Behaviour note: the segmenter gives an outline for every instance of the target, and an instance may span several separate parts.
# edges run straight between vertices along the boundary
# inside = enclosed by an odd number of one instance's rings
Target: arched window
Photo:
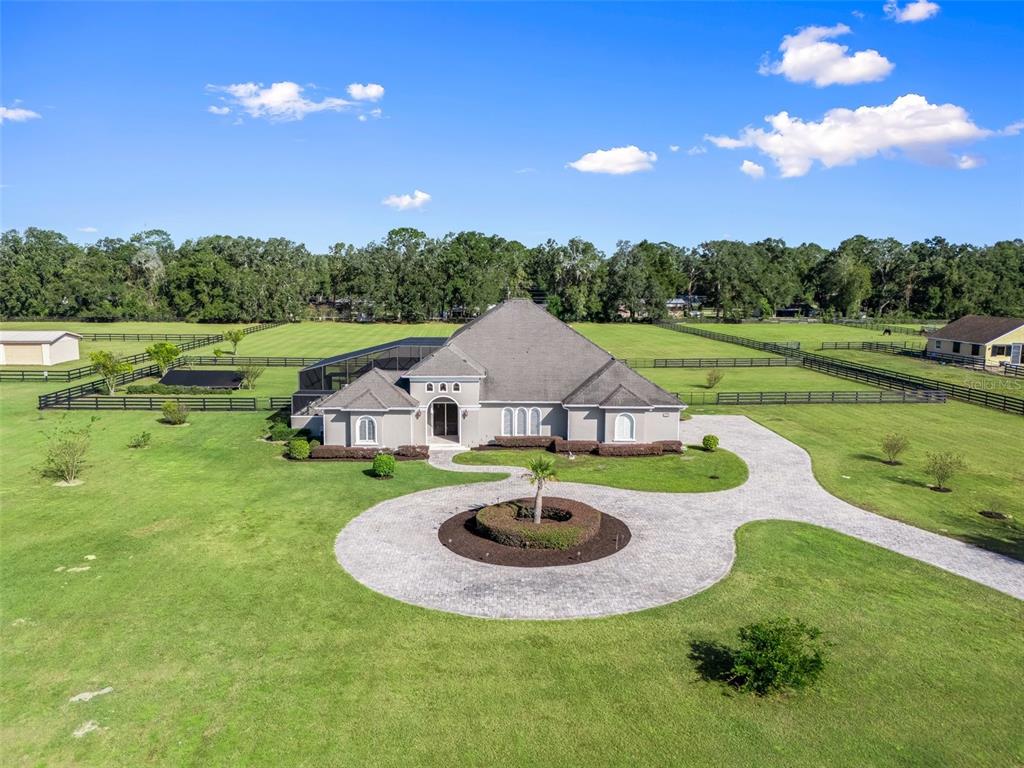
[[[377,432],[375,420],[371,417],[367,416],[361,416],[357,422],[357,443],[369,443],[373,444],[377,442]]]
[[[502,412],[502,435],[509,436],[513,434],[513,408],[504,408]]]
[[[518,408],[516,411],[515,435],[527,435],[527,412],[525,408]]]
[[[633,416],[626,413],[622,413],[617,416],[615,422],[615,441],[635,441],[635,420]]]
[[[452,385],[452,391],[455,392],[460,392],[461,390],[461,384],[457,382]]]
[[[531,408],[529,416],[529,428],[530,426],[529,434],[535,436],[540,436],[540,428],[541,416],[540,409],[536,408]]]
[[[434,390],[434,384],[429,382],[427,382],[425,387],[425,391],[428,392],[433,392]]]
[[[447,392],[447,384],[442,382],[439,386],[439,391],[442,392]]]

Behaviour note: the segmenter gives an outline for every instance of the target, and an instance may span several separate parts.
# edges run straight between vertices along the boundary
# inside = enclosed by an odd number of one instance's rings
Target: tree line
[[[331,313],[358,319],[409,321],[470,318],[501,299],[544,291],[551,311],[564,320],[659,319],[666,315],[666,301],[676,296],[702,296],[704,308],[728,318],[771,315],[785,306],[844,316],[958,317],[964,314],[1024,315],[1024,241],[1015,238],[988,245],[954,244],[940,237],[911,242],[854,236],[829,249],[810,242],[792,246],[776,238],[751,243],[716,239],[691,248],[666,242],[620,241],[610,256],[580,237],[561,243],[551,240],[532,247],[494,235],[465,231],[432,238],[413,228],[401,228],[363,246],[335,243],[327,253],[311,253],[303,244],[280,238],[262,239],[214,235],[174,244],[168,233],[157,229],[80,246],[58,232],[30,227],[23,232],[11,230],[0,235],[0,317],[30,317],[241,322],[294,319]]]

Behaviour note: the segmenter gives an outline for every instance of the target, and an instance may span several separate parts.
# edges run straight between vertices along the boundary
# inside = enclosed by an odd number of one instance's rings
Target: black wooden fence
[[[882,404],[905,403],[945,403],[947,399],[946,393],[933,390],[871,390],[867,391],[725,392],[700,392],[674,393],[680,400],[689,405],[795,405],[818,404]]]
[[[1007,376],[1020,378],[1024,378],[1024,365],[1018,365],[1006,364],[1003,368],[1003,374]]]
[[[135,411],[161,411],[165,402],[172,401],[186,406],[191,410],[209,412],[251,412],[259,410],[277,410],[290,407],[290,397],[273,397],[267,398],[224,396],[123,396],[93,395],[63,400],[54,405],[46,407],[62,410]]]
[[[662,327],[711,339],[732,343],[799,359],[804,367],[831,375],[890,389],[905,390],[936,390],[945,392],[948,397],[961,401],[1015,414],[1024,415],[1024,398],[996,393],[952,383],[855,363],[793,349],[782,345],[689,327],[682,324],[658,323]]]
[[[313,357],[265,356],[250,356],[225,355],[221,356],[186,356],[180,359],[180,365],[187,366],[244,366],[248,365],[264,367],[306,367],[317,363],[329,356]]]
[[[628,366],[635,369],[656,368],[707,368],[788,367],[794,366],[799,367],[803,364],[797,359],[788,357],[761,357],[759,358],[690,358],[668,359],[662,358],[650,359],[630,358],[621,360]]]
[[[122,341],[147,340],[161,340],[174,342],[180,351],[184,352],[224,341],[223,334],[198,335],[194,334],[83,334],[84,338],[91,340]],[[18,381],[22,382],[41,381],[70,382],[96,374],[92,364],[64,370],[14,369],[0,369],[0,381]],[[121,361],[133,365],[149,361],[150,357],[146,352],[120,357]],[[285,323],[279,322],[244,327],[242,331],[246,335],[279,326]],[[233,356],[226,358],[230,361],[237,361],[241,359]],[[198,360],[214,360],[219,358],[209,357]],[[213,365],[230,363],[204,363]]]
[[[931,351],[921,346],[913,346],[913,342],[906,342],[902,344],[867,341],[861,342],[822,342],[821,349],[826,350],[831,349],[860,350],[893,354],[971,369],[985,371],[986,367],[982,358],[964,355]]]

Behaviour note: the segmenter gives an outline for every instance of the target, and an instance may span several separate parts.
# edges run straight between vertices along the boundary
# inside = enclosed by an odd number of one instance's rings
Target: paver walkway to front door
[[[641,610],[680,600],[709,587],[727,574],[735,556],[734,532],[740,525],[754,520],[775,519],[805,522],[832,529],[936,566],[1024,600],[1024,563],[864,511],[828,494],[813,477],[809,455],[794,444],[743,416],[698,416],[682,424],[683,440],[692,444],[709,432],[720,436],[721,446],[739,455],[749,464],[750,479],[738,488],[716,493],[677,494],[640,492],[573,483],[558,483],[557,495],[579,500],[615,515],[628,524],[634,537],[627,548],[612,556],[585,564],[547,568],[513,568],[479,563],[454,554],[439,543],[436,532],[443,521],[460,510],[532,494],[521,468],[453,465],[451,452],[432,454],[430,462],[444,469],[474,472],[502,470],[511,473],[505,480],[421,491],[377,504],[352,520],[338,535],[335,546],[338,562],[363,585],[406,603],[470,616],[513,619],[562,619],[605,616]]]

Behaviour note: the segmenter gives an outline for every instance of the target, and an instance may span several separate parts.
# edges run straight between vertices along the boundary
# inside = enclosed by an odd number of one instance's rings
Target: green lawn
[[[735,487],[746,481],[748,473],[745,463],[731,452],[720,449],[714,452],[707,452],[697,446],[689,446],[686,453],[644,457],[604,457],[586,454],[576,456],[571,460],[564,454],[543,454],[554,458],[559,480],[608,486],[633,490],[665,492],[707,492],[724,490]],[[474,465],[526,466],[529,460],[537,456],[539,451],[514,450],[472,451],[455,456],[455,463]],[[556,486],[550,493],[558,494]]]
[[[1024,418],[951,401],[943,405],[868,405],[753,407],[737,410],[805,448],[811,455],[816,477],[830,492],[865,509],[1024,560],[1024,439]],[[950,451],[962,454],[968,469],[951,480],[952,493],[937,493],[929,489],[932,480],[922,471],[927,452]],[[910,447],[899,466],[884,465],[879,445],[882,435],[895,430],[910,438]],[[985,509],[1012,515],[1012,521],[991,520],[978,514]]]
[[[285,356],[328,357],[398,339],[415,336],[432,336],[447,337],[457,329],[459,325],[442,323],[396,324],[379,323],[375,324],[316,322],[310,321],[278,327],[250,335],[238,346],[238,354],[256,356]]]
[[[862,383],[838,378],[799,367],[787,367],[769,368],[721,368],[722,380],[712,390],[707,387],[708,368],[640,369],[636,371],[668,391],[682,393],[746,392],[751,391],[869,391],[877,388]]]
[[[79,488],[55,488],[37,475],[45,431],[65,415],[32,411],[33,387],[5,384],[0,391],[0,571],[2,578],[0,733],[5,765],[357,766],[559,765],[816,766],[1007,766],[1024,760],[1018,725],[1024,673],[1024,611],[1020,602],[958,577],[831,532],[793,523],[759,523],[740,529],[735,567],[727,579],[691,599],[639,614],[587,621],[517,622],[476,620],[411,607],[376,594],[349,578],[333,558],[333,539],[349,519],[379,500],[422,488],[487,479],[440,472],[418,462],[401,463],[396,480],[381,482],[365,476],[362,463],[292,463],[279,458],[280,448],[258,440],[264,414],[195,414],[189,428],[164,428],[153,413],[102,414],[96,425],[91,463]],[[821,627],[831,645],[829,667],[817,688],[779,701],[736,695],[700,678],[689,655],[691,643],[734,640],[737,626],[779,614],[792,614]],[[68,703],[69,696],[110,685],[115,692],[86,703]],[[127,438],[145,428],[154,434],[150,449],[128,450]],[[91,719],[102,729],[75,740],[70,732]],[[66,418],[83,424],[91,414],[74,412]]]
[[[572,326],[582,334],[618,358],[728,358],[775,357],[772,354],[744,348],[730,343],[716,341],[689,334],[681,333],[646,324],[616,323],[609,324],[577,323]]]

